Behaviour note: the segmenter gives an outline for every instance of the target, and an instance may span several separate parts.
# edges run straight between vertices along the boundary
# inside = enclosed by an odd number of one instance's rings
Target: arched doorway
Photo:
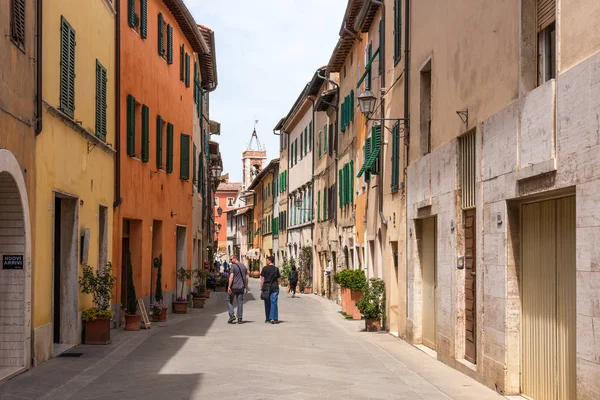
[[[11,351],[0,353],[0,377],[11,374],[23,368],[29,368],[31,357],[31,229],[28,199],[25,183],[18,161],[10,151],[2,149],[0,154],[0,257],[2,264],[0,271],[0,304],[10,305],[10,313],[4,312],[0,313],[0,325],[11,326],[14,333],[4,340],[0,337],[3,347]]]

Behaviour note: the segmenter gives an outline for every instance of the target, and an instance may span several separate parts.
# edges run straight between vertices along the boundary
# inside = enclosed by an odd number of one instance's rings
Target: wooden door
[[[475,364],[477,351],[476,348],[476,334],[477,330],[476,315],[476,249],[475,238],[476,227],[475,222],[476,212],[475,208],[464,212],[465,261],[465,354],[465,359]]]
[[[422,314],[422,336],[423,344],[435,350],[436,348],[436,289],[437,285],[436,256],[436,218],[429,218],[421,221],[422,226],[421,261],[423,293]]]

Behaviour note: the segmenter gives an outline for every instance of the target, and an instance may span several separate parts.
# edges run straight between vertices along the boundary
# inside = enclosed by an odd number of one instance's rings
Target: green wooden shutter
[[[371,170],[370,169],[371,174],[379,175],[379,155],[381,147],[381,125],[377,125],[372,127],[372,135],[371,148],[371,152],[377,152],[378,154],[373,156],[378,158],[373,163]]]
[[[161,169],[163,167],[162,162],[162,151],[163,153],[162,140],[163,135],[162,132],[162,117],[159,115],[157,115],[156,138],[156,163],[157,169]]]
[[[149,162],[149,109],[147,105],[142,105],[142,162]]]
[[[354,178],[355,180],[354,171],[353,160],[350,160],[349,165],[349,175],[348,173],[349,179],[349,203],[352,204],[354,199]]]
[[[193,183],[195,184],[197,181],[197,164],[196,157],[197,149],[196,144],[193,144]]]
[[[400,144],[399,123],[398,122],[393,125],[392,131],[392,157],[391,161],[392,167],[391,190],[392,192],[396,192],[399,188],[399,166],[400,148]]]
[[[327,188],[324,188],[323,191],[323,220],[326,220],[330,218],[328,206],[328,192]]]
[[[319,131],[318,136],[318,158],[321,159],[322,155],[322,131]]]
[[[173,28],[170,24],[168,25],[167,26],[167,60],[168,64],[173,64]]]
[[[75,90],[74,86],[75,74],[75,48],[76,44],[75,37],[75,32],[71,26],[64,17],[61,17],[61,50],[60,73],[60,110],[72,118],[74,117],[75,101]]]
[[[96,60],[96,136],[106,142],[107,126],[107,116],[106,112],[107,108],[107,74],[106,69],[102,66],[98,60]]]
[[[136,104],[134,95],[128,95],[127,100],[127,152],[128,156],[135,157],[135,104]]]
[[[148,27],[147,20],[147,0],[140,0],[140,9],[141,13],[140,20],[140,33],[142,38],[145,39],[147,38],[147,25]]]
[[[352,89],[349,96],[350,120],[351,121],[353,121],[355,107],[354,104],[354,92]]]
[[[185,46],[183,43],[180,48],[180,79],[183,83],[185,80]]]
[[[128,23],[130,27],[134,27],[136,26],[135,7],[135,1],[133,0],[128,0]]]
[[[173,125],[169,123],[167,125],[167,157],[166,161],[167,167],[167,173],[172,173],[173,169],[173,135],[174,137],[173,129]]]
[[[379,60],[378,73],[381,75],[384,65],[383,50],[383,46],[384,39],[383,41],[384,36],[383,27],[383,19],[381,18],[379,22],[378,32],[379,40]]]
[[[304,155],[304,145],[303,134],[306,132],[301,132],[300,137],[300,157],[301,161]]]
[[[363,149],[363,164],[366,163],[370,155],[371,149],[371,138],[367,138],[366,140],[365,138],[365,143]],[[364,176],[365,178],[365,182],[370,182],[370,171],[365,171]]]
[[[317,221],[321,221],[321,193],[322,192],[318,191],[317,196]]]
[[[328,137],[329,133],[328,132],[328,127],[326,123],[324,126],[324,152],[325,154],[328,153]]]
[[[158,13],[158,27],[157,25],[158,32],[158,52],[159,56],[163,56],[165,52],[164,43],[164,18],[162,13]]]
[[[394,0],[394,61],[396,65],[401,59],[401,49],[402,27],[402,19],[401,0]]]
[[[372,86],[372,68],[370,68],[367,74],[367,77],[365,81],[365,88],[366,90],[370,90]],[[367,60],[371,60],[372,56],[372,41],[370,41],[367,48]]]
[[[190,56],[187,52],[185,55],[185,83],[186,87],[190,88]]]
[[[339,206],[340,208],[343,207],[343,199],[344,201],[343,194],[343,171],[341,168],[339,171],[339,180],[338,178],[339,185],[338,189],[339,195]]]
[[[181,134],[180,137],[180,178],[183,180],[189,180],[190,158],[190,136],[185,134]]]

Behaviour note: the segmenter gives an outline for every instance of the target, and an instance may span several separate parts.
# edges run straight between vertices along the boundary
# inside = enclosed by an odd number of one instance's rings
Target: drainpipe
[[[308,97],[312,104],[312,134],[313,132],[312,139],[313,139],[310,144],[311,148],[312,160],[311,185],[311,190],[312,192],[310,197],[311,199],[311,203],[310,207],[311,213],[311,226],[315,227],[314,226],[314,210],[313,206],[314,200],[314,174],[315,170],[314,166],[315,162],[314,149],[314,133],[316,129],[315,110],[315,100],[310,97]],[[311,228],[311,247],[314,240],[314,228]]]
[[[37,0],[36,21],[36,28],[37,32],[36,39],[36,93],[36,120],[35,135],[38,136],[42,130],[42,101],[43,97],[42,90],[42,58],[43,54],[42,49],[43,49],[42,36],[42,18],[43,0]]]
[[[409,61],[410,51],[410,38],[409,40],[410,30],[409,24],[410,18],[410,0],[405,0],[405,9],[404,13],[405,23],[405,48],[404,52],[405,57],[404,62],[404,116],[405,120],[404,137],[410,139],[409,106],[409,79],[410,65]],[[404,172],[405,180],[405,239],[407,243],[410,239],[409,235],[408,210],[408,185],[406,184],[408,161],[409,160],[408,155],[409,145],[405,145],[406,161],[405,174]],[[405,283],[405,289],[408,298],[409,289],[408,274],[409,257],[405,247],[405,264],[406,268]],[[408,301],[406,301],[405,308],[406,315],[408,315]]]
[[[115,200],[113,206],[115,208],[122,204],[121,191],[121,153],[120,132],[121,98],[120,83],[121,79],[120,50],[120,6],[121,0],[116,0],[115,31],[115,94],[115,133],[116,153],[115,176]]]

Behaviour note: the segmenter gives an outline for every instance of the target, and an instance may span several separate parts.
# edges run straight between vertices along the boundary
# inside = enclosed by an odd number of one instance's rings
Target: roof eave
[[[163,0],[164,4],[166,5],[177,21],[181,29],[195,52],[199,54],[207,53],[209,50],[208,45],[197,28],[197,24],[183,0]]]

